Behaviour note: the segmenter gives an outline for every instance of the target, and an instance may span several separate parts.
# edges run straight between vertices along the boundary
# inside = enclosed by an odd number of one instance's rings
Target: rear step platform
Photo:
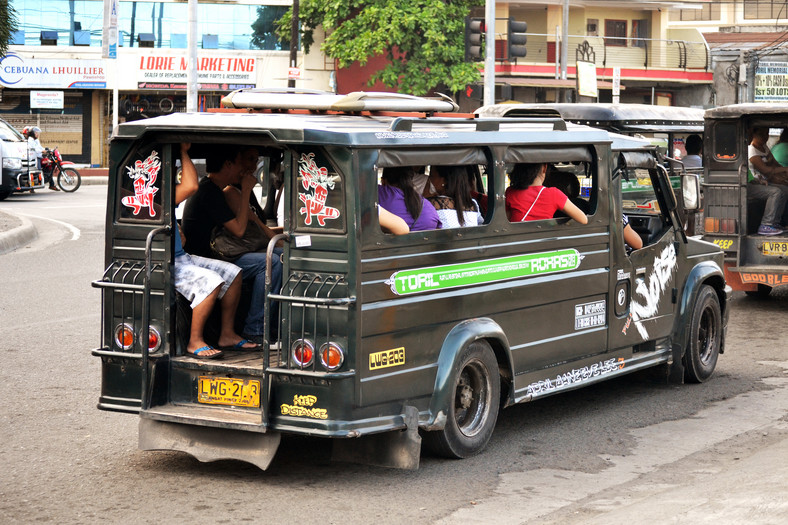
[[[278,448],[281,437],[278,432],[258,433],[232,429],[180,424],[143,418],[139,422],[139,450],[175,450],[188,453],[200,461],[207,462],[228,459],[242,460],[253,464],[264,471],[268,468]]]

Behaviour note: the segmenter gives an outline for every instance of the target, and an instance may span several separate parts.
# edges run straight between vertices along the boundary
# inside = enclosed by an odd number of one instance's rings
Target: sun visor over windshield
[[[620,157],[624,165],[628,168],[635,168],[650,169],[656,167],[657,161],[651,152],[621,152]]]

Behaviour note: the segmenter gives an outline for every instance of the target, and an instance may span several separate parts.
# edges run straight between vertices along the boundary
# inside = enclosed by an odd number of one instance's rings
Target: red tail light
[[[314,346],[311,341],[304,339],[297,339],[292,346],[292,357],[296,365],[300,367],[305,367],[312,364],[314,357]]]
[[[133,329],[127,324],[124,323],[117,326],[114,333],[115,344],[123,350],[128,350],[132,349],[134,342],[134,336]]]

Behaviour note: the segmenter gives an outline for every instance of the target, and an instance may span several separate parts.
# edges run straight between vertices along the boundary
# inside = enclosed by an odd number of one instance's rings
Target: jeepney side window
[[[720,122],[715,125],[713,129],[713,151],[714,159],[720,161],[731,161],[736,160],[739,154],[739,139],[737,133],[737,124],[734,122]]]
[[[293,213],[296,231],[305,231],[329,233],[344,233],[346,228],[345,191],[343,177],[330,161],[325,153],[318,149],[296,150],[295,160],[297,172]]]
[[[518,222],[568,217],[561,209],[557,209],[551,217],[543,217],[544,211],[541,204],[550,205],[554,193],[536,192],[539,196],[534,200],[527,188],[536,181],[534,176],[538,177],[541,166],[546,165],[543,188],[557,188],[578,208],[586,215],[593,215],[596,209],[598,186],[596,163],[589,149],[582,147],[532,149],[512,147],[508,150],[505,158],[508,176],[506,195],[507,216],[511,222]],[[545,197],[540,203],[543,193]]]
[[[163,178],[162,169],[162,150],[164,145],[155,143],[145,145],[132,152],[119,167],[117,174],[119,178],[117,196],[119,203],[119,220],[124,222],[151,221],[161,222],[163,218],[162,197],[162,182]]]
[[[403,233],[436,229],[449,229],[475,227],[489,222],[493,210],[488,205],[487,194],[492,172],[491,156],[483,147],[457,147],[444,149],[424,148],[380,150],[377,168],[378,197],[380,230],[384,233]],[[425,214],[423,205],[432,208]],[[416,207],[421,211],[413,217]],[[386,212],[395,216],[385,218]],[[394,227],[387,227],[386,223]]]

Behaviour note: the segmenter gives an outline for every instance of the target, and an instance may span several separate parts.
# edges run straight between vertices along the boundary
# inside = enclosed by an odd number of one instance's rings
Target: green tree
[[[480,5],[482,0],[300,0],[299,13],[302,29],[302,43],[306,53],[314,42],[313,32],[320,25],[328,35],[320,48],[328,57],[336,59],[341,69],[355,62],[365,65],[371,56],[385,55],[388,60],[385,67],[375,72],[369,80],[369,86],[378,81],[403,93],[423,95],[436,88],[458,91],[480,78],[480,64],[464,63],[464,42],[465,20],[472,6]],[[291,10],[278,23],[280,37],[290,36]]]
[[[0,56],[4,56],[7,52],[12,33],[18,29],[18,22],[16,12],[9,2],[9,0],[0,0]]]
[[[251,24],[252,32],[251,44],[254,48],[266,50],[275,50],[288,49],[289,45],[290,37],[289,33],[281,39],[278,38],[276,31],[276,23],[285,13],[287,9],[281,6],[262,6],[257,8],[257,19]]]

